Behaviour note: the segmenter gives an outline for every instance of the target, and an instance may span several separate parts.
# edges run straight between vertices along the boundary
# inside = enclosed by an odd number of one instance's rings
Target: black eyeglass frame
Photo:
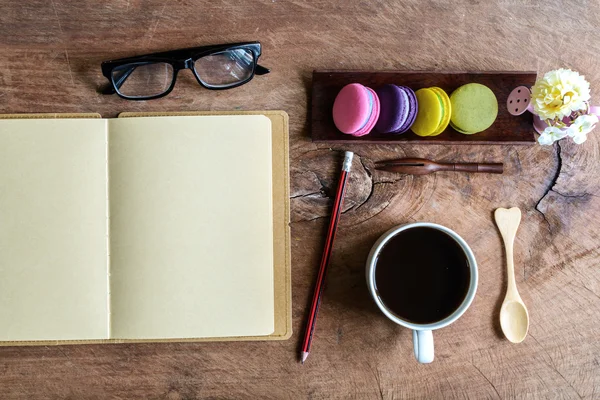
[[[181,49],[119,59],[110,61],[106,61],[101,64],[102,74],[109,80],[110,84],[101,92],[104,94],[116,94],[120,97],[129,100],[150,100],[166,96],[172,91],[175,85],[178,72],[183,69],[190,69],[198,82],[203,87],[210,90],[222,90],[234,88],[242,85],[252,80],[255,75],[263,75],[269,73],[269,69],[258,64],[258,60],[261,54],[261,46],[260,42],[245,42],[243,43],[237,43],[205,46]],[[252,71],[249,77],[242,81],[234,83],[230,85],[218,86],[212,86],[204,83],[197,73],[194,67],[194,63],[200,58],[224,51],[242,49],[250,51],[253,55],[253,62]],[[121,93],[119,89],[124,82],[134,69],[132,69],[121,76],[119,82],[115,82],[113,75],[113,70],[118,67],[129,64],[136,65],[143,65],[151,63],[166,63],[171,65],[173,69],[173,75],[171,84],[164,92],[156,95],[146,96],[128,96]]]

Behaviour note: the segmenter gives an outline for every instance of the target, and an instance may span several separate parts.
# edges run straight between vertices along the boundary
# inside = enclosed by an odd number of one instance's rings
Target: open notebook
[[[289,314],[288,286],[283,297],[277,285],[289,285],[289,280],[275,275],[283,254],[289,272],[289,257],[285,256],[288,239],[287,221],[273,201],[282,195],[281,185],[287,185],[287,176],[282,181],[279,168],[287,172],[287,151],[281,158],[280,137],[274,140],[273,116],[247,115],[180,116],[106,119],[92,118],[0,119],[0,341],[93,341],[192,340],[206,338],[287,338],[291,332],[286,319],[283,333],[279,313]]]

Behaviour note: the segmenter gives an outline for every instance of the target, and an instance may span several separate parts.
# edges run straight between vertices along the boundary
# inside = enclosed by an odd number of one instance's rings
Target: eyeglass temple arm
[[[113,87],[113,85],[108,85],[102,89],[102,94],[113,94],[116,92],[114,86],[116,86],[117,90],[122,86],[125,81],[134,71],[138,67],[134,65],[124,70],[120,71],[120,75],[115,79],[111,79],[111,83],[115,82]]]
[[[257,64],[255,70],[255,74],[258,75],[264,75],[269,73],[270,71],[271,70],[259,64]]]

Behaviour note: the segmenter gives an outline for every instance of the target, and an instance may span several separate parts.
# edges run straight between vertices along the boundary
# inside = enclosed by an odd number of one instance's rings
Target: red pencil
[[[325,278],[336,233],[338,222],[341,214],[347,178],[352,163],[353,153],[346,151],[334,204],[332,212],[327,236],[318,274],[306,327],[301,353],[301,362],[304,363],[309,354],[316,322],[317,315],[321,300],[321,296],[323,291]]]

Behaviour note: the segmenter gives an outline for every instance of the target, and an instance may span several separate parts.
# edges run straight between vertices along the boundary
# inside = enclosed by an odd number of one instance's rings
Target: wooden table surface
[[[323,398],[529,399],[556,398],[600,399],[600,233],[600,128],[580,147],[566,140],[557,146],[480,146],[368,145],[336,146],[311,144],[307,111],[312,69],[413,70],[534,70],[540,73],[563,66],[580,71],[591,82],[594,102],[600,104],[600,2],[555,0],[521,2],[516,0],[294,1],[84,0],[0,1],[0,113],[67,112],[99,112],[107,118],[124,111],[168,111],[258,109],[286,109],[290,117],[293,289],[293,337],[284,342],[108,345],[0,348],[0,398],[5,399],[66,398],[70,399]],[[473,305],[458,322],[435,333],[436,359],[431,365],[418,365],[412,354],[411,332],[385,319],[369,297],[364,279],[364,263],[373,241],[391,226],[414,221],[436,222],[454,229],[469,242],[479,262],[480,284]],[[96,88],[104,82],[99,66],[103,60],[167,49],[255,39],[263,43],[262,63],[273,72],[232,91],[209,91],[199,87],[188,70],[180,75],[175,89],[167,98],[145,102],[132,102],[96,94]],[[338,150],[353,150],[357,154],[319,317],[312,354],[304,367],[296,361],[301,332],[317,269],[341,159]],[[531,314],[529,337],[520,345],[510,344],[500,333],[498,316],[505,285],[502,243],[491,216],[494,208],[518,205],[524,213],[516,242],[517,283]],[[373,170],[373,161],[403,156],[418,156],[440,160],[505,162],[505,174],[501,176],[445,173],[421,177],[390,175]]]

